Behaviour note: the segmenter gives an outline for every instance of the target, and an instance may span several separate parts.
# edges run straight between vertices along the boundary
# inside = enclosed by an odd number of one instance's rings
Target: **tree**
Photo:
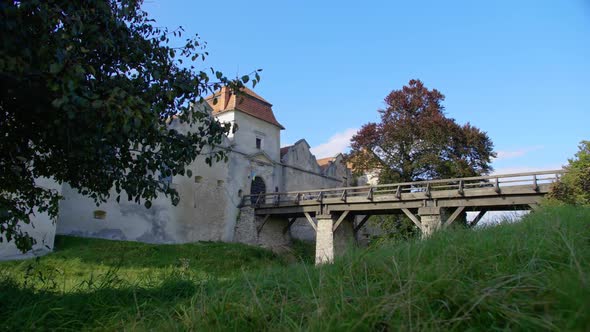
[[[443,104],[444,96],[437,89],[428,90],[420,80],[410,80],[408,85],[399,90],[392,91],[385,99],[386,108],[378,111],[382,122],[366,124],[352,137],[349,158],[357,175],[370,171],[379,171],[379,183],[408,182],[442,178],[465,177],[487,174],[492,170],[490,162],[496,155],[493,151],[493,144],[486,133],[469,124],[459,125],[454,119],[445,117]],[[395,237],[406,238],[416,235],[417,231],[412,222],[402,216],[393,216],[388,218],[380,218],[378,223],[383,230],[395,230],[398,234],[389,234]]]
[[[409,84],[400,90],[394,90],[385,98],[386,108],[378,111],[382,122],[365,124],[352,139],[349,157],[357,173],[378,169],[380,173],[380,182],[406,182],[441,178],[475,176],[489,173],[492,169],[490,162],[495,155],[492,142],[486,133],[469,124],[459,125],[454,119],[445,117],[443,103],[444,97],[437,89],[428,90],[420,80],[410,80]]]
[[[108,199],[110,188],[115,188],[119,199],[124,191],[128,200],[151,206],[151,202],[160,192],[168,196],[175,205],[179,201],[178,193],[159,179],[158,174],[185,174],[185,167],[207,147],[221,143],[230,126],[221,124],[197,107],[205,95],[227,84],[236,91],[250,80],[254,86],[260,79],[257,71],[236,80],[227,79],[220,71],[195,69],[194,61],[204,61],[207,54],[198,35],[187,39],[179,48],[171,44],[183,34],[182,27],[172,31],[158,27],[141,8],[142,0],[100,0],[78,1],[56,0],[3,1],[0,5],[0,28],[2,36],[0,54],[0,136],[0,234],[23,250],[30,249],[35,241],[19,228],[19,222],[29,223],[33,211],[47,212],[54,218],[57,214],[59,194],[35,185],[35,179],[44,177],[67,183],[81,193],[94,199],[97,204]],[[173,116],[193,127],[192,132],[184,135],[166,126]],[[217,150],[206,158],[209,164],[226,158],[223,150]]]
[[[579,149],[574,158],[568,160],[568,165],[563,168],[567,173],[563,175],[559,182],[554,183],[548,195],[549,198],[558,200],[567,204],[585,206],[590,206],[590,141],[581,141],[579,145]]]

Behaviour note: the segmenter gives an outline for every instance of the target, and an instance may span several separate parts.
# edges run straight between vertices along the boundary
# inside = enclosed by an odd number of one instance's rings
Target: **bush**
[[[569,164],[563,168],[568,172],[559,181],[555,183],[551,189],[548,198],[572,205],[590,206],[590,141],[582,141],[579,145],[579,149],[574,158],[568,160]]]

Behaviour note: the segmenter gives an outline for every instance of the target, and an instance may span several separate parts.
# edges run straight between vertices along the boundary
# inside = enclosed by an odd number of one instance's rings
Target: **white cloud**
[[[541,146],[532,146],[534,147],[530,147],[517,150],[503,150],[497,151],[497,156],[494,160],[501,160],[514,158],[521,157],[531,152],[543,149],[545,147]]]
[[[311,152],[318,158],[331,157],[344,152],[349,148],[351,137],[357,133],[358,129],[349,128],[342,132],[337,133],[330,137],[328,141],[317,146],[311,148]]]

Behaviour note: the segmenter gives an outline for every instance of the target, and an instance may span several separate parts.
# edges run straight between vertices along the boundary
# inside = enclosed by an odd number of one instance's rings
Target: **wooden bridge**
[[[468,211],[478,211],[476,217],[470,222],[470,226],[475,226],[487,211],[523,210],[536,209],[544,196],[548,193],[551,183],[557,180],[565,172],[562,170],[546,171],[460,178],[366,186],[309,190],[278,193],[280,192],[243,196],[242,205],[254,208],[255,215],[262,219],[258,227],[262,228],[269,218],[275,216],[288,218],[286,230],[299,218],[305,218],[316,232],[316,264],[333,260],[333,241],[334,233],[345,220],[351,221],[353,232],[358,232],[371,215],[389,214],[404,214],[427,236],[439,228],[449,226],[462,214]]]

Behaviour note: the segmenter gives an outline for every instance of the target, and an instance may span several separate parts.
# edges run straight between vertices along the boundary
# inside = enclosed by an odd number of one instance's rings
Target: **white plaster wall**
[[[88,237],[137,241],[153,243],[179,243],[206,240],[230,240],[233,235],[233,228],[226,225],[228,218],[227,207],[232,199],[232,194],[226,190],[230,164],[220,161],[210,166],[204,161],[211,150],[207,149],[186,168],[192,170],[192,176],[173,176],[171,186],[179,192],[180,200],[178,206],[173,206],[169,198],[162,195],[153,201],[150,209],[127,199],[126,193],[122,192],[120,203],[116,202],[117,193],[112,189],[110,200],[97,206],[91,199],[83,196],[66,184],[63,189],[64,200],[61,201],[57,229],[56,233]],[[189,126],[174,120],[169,126],[184,133],[190,130]],[[95,211],[102,211],[106,213],[104,218],[95,218]],[[229,144],[227,139],[220,148],[226,148]]]
[[[280,128],[274,125],[251,116],[242,112],[235,112],[235,122],[238,126],[238,130],[234,135],[235,149],[246,154],[254,154],[263,151],[275,162],[280,162]],[[262,149],[256,149],[256,138],[258,134],[263,140]]]
[[[369,171],[364,174],[358,177],[357,180],[357,185],[360,186],[367,186],[376,185],[378,184],[379,176],[379,171]]]
[[[6,260],[23,259],[43,255],[53,250],[56,227],[54,220],[51,220],[47,213],[43,213],[35,212],[35,215],[31,217],[31,224],[21,223],[21,229],[33,237],[37,242],[29,252],[23,253],[17,248],[13,241],[7,243],[5,237],[0,244],[0,260]],[[44,178],[40,178],[35,181],[37,186],[49,189],[54,190],[61,194],[61,185],[51,179]]]
[[[225,111],[227,112],[220,113],[215,115],[215,117],[219,122],[224,123],[228,123],[232,124],[232,129],[235,123],[235,111]],[[232,142],[235,134],[233,130],[231,130],[228,134],[228,137]]]

